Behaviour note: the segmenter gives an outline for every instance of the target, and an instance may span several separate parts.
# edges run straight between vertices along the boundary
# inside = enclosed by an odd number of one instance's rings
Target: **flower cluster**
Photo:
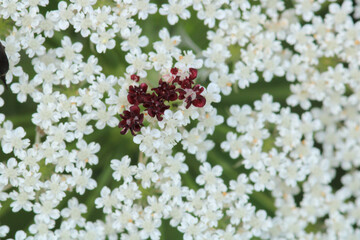
[[[187,239],[274,239],[360,239],[360,1],[306,0],[285,1],[281,0],[174,0],[164,1],[142,0],[0,0],[0,38],[9,62],[9,68],[5,76],[7,89],[0,83],[0,238],[21,240],[64,239]],[[135,136],[118,134],[119,114],[123,133],[130,131]],[[195,77],[202,86],[194,84]],[[17,224],[20,215],[22,224]]]
[[[122,129],[121,134],[126,134],[129,129],[134,136],[135,132],[139,132],[143,124],[144,114],[140,112],[139,104],[142,104],[150,117],[156,117],[158,121],[162,121],[165,110],[169,109],[171,107],[164,102],[173,102],[177,100],[184,100],[187,109],[192,105],[196,107],[203,107],[206,103],[206,98],[200,94],[205,90],[198,84],[194,86],[194,80],[197,76],[197,70],[193,68],[189,69],[188,74],[179,72],[178,68],[171,68],[171,74],[166,75],[166,82],[161,79],[159,80],[159,84],[157,88],[152,88],[153,93],[147,93],[148,86],[146,83],[142,83],[138,86],[131,85],[129,88],[129,92],[127,96],[128,101],[131,105],[129,110],[124,111],[124,113],[120,115],[122,119],[118,126]],[[137,82],[141,79],[136,75],[131,75],[131,79]]]

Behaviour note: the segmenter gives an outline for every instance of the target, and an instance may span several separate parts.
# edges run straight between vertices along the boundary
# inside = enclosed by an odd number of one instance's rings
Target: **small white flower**
[[[0,183],[3,185],[7,185],[8,183],[15,187],[19,185],[19,180],[18,176],[20,175],[20,170],[18,167],[18,166],[17,162],[15,158],[11,158],[7,161],[6,165],[2,163],[0,163]]]
[[[25,157],[25,150],[30,144],[30,140],[28,139],[22,139],[25,137],[26,133],[22,127],[19,127],[14,130],[10,130],[6,132],[2,139],[1,143],[3,152],[7,154],[12,152],[13,151],[16,157],[23,158]]]
[[[83,140],[79,140],[76,145],[78,149],[78,151],[76,151],[76,161],[77,167],[84,168],[85,168],[86,164],[92,165],[96,165],[98,162],[98,158],[95,153],[98,153],[100,149],[100,145],[98,143],[92,142],[88,144]]]
[[[135,178],[140,180],[141,178],[141,184],[143,188],[148,188],[152,185],[151,184],[156,182],[159,178],[158,172],[161,166],[159,164],[155,164],[151,162],[145,165],[141,163],[139,163],[137,169],[137,173],[135,176]]]
[[[167,15],[167,19],[170,25],[174,25],[175,24],[179,21],[179,17],[182,19],[186,20],[186,19],[190,18],[190,13],[187,9],[190,5],[190,1],[186,0],[169,0],[169,4],[162,4],[161,8],[159,9],[159,13],[162,15]]]
[[[37,235],[39,239],[49,239],[54,238],[54,234],[49,230],[55,227],[55,221],[53,220],[45,221],[39,216],[35,216],[34,221],[35,223],[31,225],[30,224],[29,231],[31,234],[35,234]]]
[[[107,186],[103,187],[100,193],[101,197],[95,199],[95,202],[96,208],[103,208],[103,212],[108,214],[112,212],[112,208],[118,205],[117,192],[115,191],[111,192],[111,191]]]
[[[5,237],[10,230],[10,229],[7,225],[3,225],[1,226],[0,227],[0,237]]]
[[[115,40],[113,39],[115,36],[115,34],[113,30],[111,29],[107,31],[99,31],[91,34],[90,40],[95,44],[96,44],[96,49],[98,53],[105,53],[107,49],[113,49],[115,46]]]
[[[92,171],[91,169],[85,169],[82,171],[76,168],[72,169],[72,175],[71,177],[67,179],[67,183],[71,186],[76,187],[76,192],[80,194],[81,195],[83,195],[85,191],[85,189],[87,189],[91,190],[95,188],[97,184],[95,180],[93,179],[91,179]]]
[[[21,210],[22,209],[28,212],[29,212],[32,210],[33,204],[31,201],[35,199],[35,192],[27,192],[25,191],[21,188],[19,188],[19,191],[14,191],[10,192],[9,196],[13,201],[10,205],[12,209],[13,212],[17,212]]]
[[[143,230],[140,231],[140,236],[142,239],[146,239],[150,237],[150,239],[155,240],[161,239],[160,238],[161,232],[160,234],[159,228],[161,224],[161,220],[158,218],[153,217],[151,214],[145,214],[145,215],[138,219],[137,218],[136,225],[136,226]]]
[[[140,52],[140,50],[136,49],[126,54],[125,59],[130,65],[126,68],[126,72],[131,75],[132,74],[137,74],[140,78],[144,78],[148,75],[147,74],[146,70],[150,70],[151,68],[151,63],[147,61],[148,56],[145,54]]]
[[[115,180],[120,181],[122,178],[125,182],[129,182],[132,181],[132,174],[133,176],[136,172],[136,166],[130,166],[131,160],[129,157],[130,156],[125,156],[120,160],[122,161],[115,159],[111,160],[111,162],[110,167],[114,170],[113,177]]]
[[[61,216],[66,219],[66,220],[70,225],[74,227],[77,226],[83,227],[85,224],[85,218],[80,215],[87,213],[87,209],[86,205],[79,203],[77,198],[74,197],[69,200],[68,201],[68,207],[62,209],[61,212]]]
[[[48,129],[52,124],[53,123],[58,122],[61,116],[56,110],[56,105],[52,103],[48,104],[44,104],[40,103],[37,108],[37,112],[32,115],[32,122],[35,124],[39,126],[43,129]]]
[[[197,176],[196,181],[199,185],[205,185],[205,189],[211,191],[213,191],[216,184],[218,184],[218,182],[222,182],[220,178],[217,178],[221,176],[223,169],[222,170],[221,166],[217,165],[212,168],[211,169],[211,165],[209,163],[205,162],[201,167],[200,165],[200,172],[201,174]]]

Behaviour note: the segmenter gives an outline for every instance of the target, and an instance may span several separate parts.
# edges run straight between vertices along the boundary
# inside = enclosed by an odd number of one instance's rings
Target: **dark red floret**
[[[195,106],[196,107],[203,107],[206,103],[206,98],[200,94],[204,91],[204,90],[205,89],[198,84],[195,86],[190,90],[189,89],[186,95],[185,95],[186,97],[185,102],[187,103],[186,108],[188,108],[192,105],[191,104]],[[189,96],[186,96],[187,95]]]
[[[178,68],[174,67],[175,68],[172,68],[170,72],[174,75],[177,75],[178,71]]]
[[[198,71],[196,70],[198,69],[190,68],[189,71],[189,78],[190,80],[194,80],[197,76]]]
[[[155,94],[153,93],[151,96],[151,98],[148,98],[147,101],[143,105],[146,109],[147,113],[148,111],[149,116],[154,117],[155,117],[155,115],[159,122],[160,121],[163,119],[162,115],[164,114],[165,110],[169,109],[171,107],[164,104],[164,100],[160,98]]]
[[[160,78],[159,85],[157,88],[152,88],[152,90],[156,92],[157,96],[162,99],[168,101],[173,101],[177,100],[178,96],[176,90],[176,86],[172,84],[170,85],[169,83],[165,82],[163,82]]]
[[[119,114],[122,119],[119,124],[118,126],[119,128],[123,128],[120,133],[124,135],[125,134],[130,130],[130,131],[135,137],[136,133],[134,132],[139,132],[142,126],[143,126],[144,114],[140,113],[140,109],[139,107],[135,105],[136,106],[131,106],[129,110],[124,111],[123,114]]]
[[[129,88],[129,92],[127,98],[130,104],[138,105],[144,102],[146,100],[144,100],[147,95],[147,91],[148,85],[145,83],[141,83],[140,86],[135,86],[131,85]]]
[[[131,80],[132,80],[136,82],[139,82],[140,78],[138,75],[134,74],[133,74],[130,76]]]

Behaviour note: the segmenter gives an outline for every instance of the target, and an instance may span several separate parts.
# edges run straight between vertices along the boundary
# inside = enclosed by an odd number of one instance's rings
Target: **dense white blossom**
[[[360,102],[360,1],[262,0],[256,3],[246,0],[171,0],[159,3],[152,0],[74,0],[53,2],[49,0],[1,0],[0,5],[0,35],[9,63],[9,69],[4,75],[4,85],[0,85],[0,215],[4,218],[0,223],[0,239],[169,239],[167,223],[186,239],[360,239],[360,110],[358,106]],[[145,111],[143,124],[135,136],[119,137],[119,116],[131,108],[129,88],[147,82],[149,91],[155,88],[159,79],[168,84],[179,84],[193,75],[192,68],[197,69],[195,84],[199,84],[201,95],[207,102],[200,108],[186,102],[195,98],[195,90],[187,89],[184,101],[167,102],[161,118],[152,118],[151,113]],[[26,211],[21,230],[13,221]],[[134,81],[134,74],[140,78],[140,82]]]

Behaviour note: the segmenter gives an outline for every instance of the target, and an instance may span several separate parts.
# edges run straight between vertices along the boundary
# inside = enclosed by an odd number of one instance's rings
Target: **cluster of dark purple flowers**
[[[196,107],[203,107],[206,103],[206,98],[200,94],[204,91],[204,87],[200,86],[199,84],[195,85],[194,80],[197,76],[197,69],[191,68],[189,70],[189,75],[183,79],[179,76],[179,70],[176,68],[172,68],[170,81],[164,81],[160,78],[158,87],[152,88],[152,92],[147,92],[149,86],[145,83],[141,83],[139,86],[131,85],[127,96],[128,102],[133,105],[129,109],[124,111],[120,116],[122,119],[119,124],[119,128],[122,128],[121,134],[126,134],[129,130],[134,135],[139,131],[143,125],[144,115],[139,106],[142,105],[149,116],[156,117],[158,121],[162,121],[165,110],[171,107],[165,103],[172,102],[178,100],[184,100],[186,104],[186,108],[188,108],[192,105]],[[131,75],[131,79],[137,82],[141,79],[136,75]]]

